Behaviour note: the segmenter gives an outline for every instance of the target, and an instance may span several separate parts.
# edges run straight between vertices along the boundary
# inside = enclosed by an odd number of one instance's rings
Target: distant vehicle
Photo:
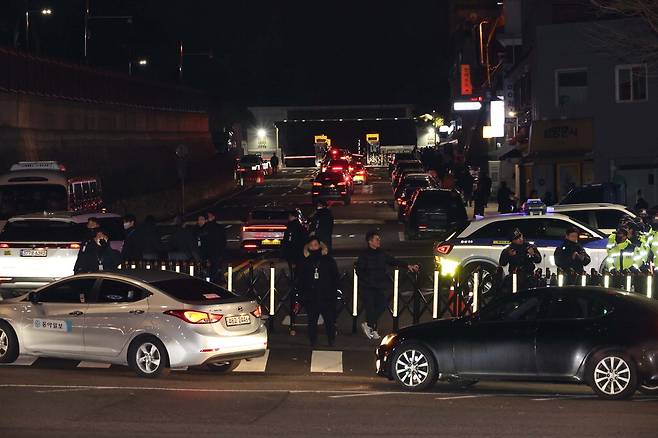
[[[579,240],[591,258],[591,263],[587,268],[593,268],[600,271],[607,256],[607,237],[599,231],[562,214],[548,212],[544,214],[531,214],[523,212],[492,216],[474,220],[457,229],[447,238],[436,245],[434,251],[437,268],[445,275],[458,275],[462,281],[470,281],[473,273],[478,269],[482,270],[481,282],[483,293],[487,293],[492,289],[494,275],[498,266],[500,255],[504,248],[510,244],[510,236],[514,229],[519,229],[527,241],[535,244],[542,256],[542,262],[536,266],[544,271],[549,267],[553,273],[557,271],[554,258],[554,251],[562,242],[568,228],[573,227],[579,230]]]
[[[405,170],[410,169],[415,169],[416,172],[423,172],[424,168],[422,164],[419,160],[407,160],[403,161],[398,161],[395,166],[391,174],[391,183],[394,188],[398,181],[398,175]]]
[[[604,399],[623,399],[631,397],[639,387],[641,391],[656,394],[658,384],[658,306],[654,300],[616,290],[592,287],[550,287],[530,290],[502,297],[492,302],[474,315],[457,319],[441,320],[408,327],[384,337],[376,353],[377,374],[396,381],[403,390],[425,391],[439,379],[456,381],[471,386],[481,380],[518,380],[583,383],[589,385],[598,396]]]
[[[589,203],[587,204],[573,204],[557,205],[548,208],[557,213],[564,214],[580,222],[598,230],[607,235],[609,235],[617,229],[621,219],[626,216],[637,218],[636,214],[623,205],[604,203]]]
[[[408,152],[399,152],[390,155],[389,159],[388,168],[389,176],[393,172],[398,162],[403,161],[418,160],[414,153]]]
[[[354,172],[353,170],[354,177],[353,175],[353,180],[355,184],[360,184],[364,185],[368,184],[368,174],[367,169],[362,162],[354,162],[353,165]]]
[[[354,190],[351,176],[346,169],[340,168],[342,170],[331,170],[335,167],[329,167],[329,170],[318,173],[312,184],[312,202],[315,206],[320,200],[341,202],[345,205],[351,204],[351,198]]]
[[[591,184],[571,189],[559,203],[560,205],[569,204],[600,203],[626,204],[626,197],[623,189],[620,185],[612,183],[606,183],[602,184]]]
[[[468,218],[462,197],[457,191],[435,188],[424,188],[416,191],[411,199],[405,212],[406,232],[406,238],[413,239],[432,237],[442,239],[447,237],[455,229],[468,222]]]
[[[241,230],[241,248],[248,253],[253,253],[277,250],[281,248],[285,231],[288,221],[288,217],[291,212],[298,217],[303,225],[306,225],[306,220],[299,209],[290,209],[274,207],[264,207],[252,210],[248,217],[244,219],[244,223]]]
[[[0,230],[9,217],[38,212],[75,211],[99,211],[103,208],[102,192],[100,182],[96,177],[82,178],[70,178],[66,175],[64,166],[54,161],[35,161],[31,162],[22,162],[12,165],[9,172],[0,176]]]
[[[59,212],[55,213],[38,213],[11,217],[0,234],[0,288],[15,289],[32,289],[72,274],[82,242],[88,238],[86,228],[88,218],[93,217],[97,218],[103,230],[108,233],[111,247],[119,252],[122,248],[124,239],[123,221],[121,215],[110,213],[93,213],[79,214],[72,212]]]
[[[395,178],[392,183],[393,192],[396,192],[401,182],[407,175],[412,174],[425,173],[430,174],[426,172],[422,166],[413,166],[411,167],[407,167],[402,169],[395,173]]]
[[[331,159],[326,162],[321,168],[321,172],[334,171],[340,171],[344,170],[350,173],[350,175],[353,175],[354,167],[350,160],[342,159]]]
[[[238,159],[236,165],[236,171],[237,175],[252,172],[263,172],[264,175],[269,175],[273,172],[269,161],[263,160],[262,156],[254,154],[249,154],[251,155],[246,155]]]
[[[437,187],[437,184],[433,177],[426,173],[408,173],[404,178],[397,188],[394,194],[395,204],[398,214],[398,220],[404,220],[406,210],[414,193],[419,189],[426,188],[432,188]]]
[[[268,341],[267,330],[260,318],[261,310],[255,301],[240,297],[219,286],[194,277],[168,271],[150,270],[125,273],[110,273],[84,274],[66,278],[23,296],[0,302],[0,363],[13,363],[22,354],[99,362],[130,366],[140,377],[158,377],[169,368],[203,365],[214,371],[227,372],[236,368],[242,360],[265,355]]]

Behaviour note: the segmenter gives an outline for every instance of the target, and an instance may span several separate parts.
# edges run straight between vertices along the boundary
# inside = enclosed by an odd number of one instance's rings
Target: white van
[[[14,216],[39,212],[72,211],[99,211],[102,207],[102,196],[100,182],[95,177],[85,178],[67,178],[65,168],[55,161],[35,161],[33,162],[22,162],[12,165],[9,172],[0,176],[0,231],[9,218]]]

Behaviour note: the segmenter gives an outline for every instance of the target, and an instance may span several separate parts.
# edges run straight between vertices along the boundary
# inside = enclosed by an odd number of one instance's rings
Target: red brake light
[[[76,243],[71,243],[69,246],[70,249],[80,249],[80,244]],[[1,244],[0,246],[1,248]]]
[[[318,186],[322,186],[322,183],[318,182],[313,182],[313,186],[317,187]]]
[[[344,182],[338,182],[337,185],[339,186],[343,186],[347,184]]]
[[[446,255],[450,253],[453,247],[452,245],[444,243],[445,244],[438,244],[435,248],[436,253]]]
[[[254,317],[259,318],[262,316],[262,309],[260,305],[252,312],[251,313]]]
[[[177,317],[189,323],[194,324],[205,324],[214,323],[220,321],[223,315],[219,314],[210,314],[210,313],[193,310],[169,310],[164,312],[165,314]]]
[[[0,243],[0,248],[10,248],[10,245],[6,243]]]
[[[257,245],[255,244],[246,244],[242,246],[247,249],[252,249],[257,248]]]
[[[343,167],[341,166],[334,166],[330,169],[335,170],[343,170]]]
[[[418,228],[421,229],[427,229],[427,225],[419,225]]]

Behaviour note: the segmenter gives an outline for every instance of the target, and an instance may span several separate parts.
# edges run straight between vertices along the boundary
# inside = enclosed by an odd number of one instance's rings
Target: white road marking
[[[11,363],[4,364],[0,364],[0,366],[31,366],[37,359],[37,357],[31,356],[19,356],[15,362]]]
[[[315,350],[312,352],[311,363],[311,372],[332,373],[342,373],[343,371],[342,351],[325,351]]]
[[[401,232],[398,232],[399,241],[401,242],[405,242],[405,233],[403,231],[399,231]]]
[[[82,361],[76,366],[79,368],[91,368],[102,369],[106,369],[111,367],[111,363],[105,363],[86,361]]]
[[[438,397],[434,399],[436,400],[446,400],[467,399],[484,397],[488,397],[492,395],[477,394],[479,395],[465,395],[461,396],[445,397]]]
[[[381,220],[365,219],[336,219],[333,224],[342,225],[382,225],[386,223]]]
[[[355,235],[353,234],[351,234],[347,237],[351,238],[355,238]]]
[[[87,391],[91,389],[87,388],[70,388],[68,389],[61,389],[45,390],[35,391],[38,393],[47,393],[66,392],[70,392]]]
[[[269,348],[263,356],[252,359],[250,361],[242,360],[241,364],[233,372],[265,372],[269,356]]]
[[[361,393],[351,394],[333,395],[328,397],[331,398],[343,398],[362,397],[374,396],[383,395],[387,395],[391,393],[385,392],[372,392],[370,393]]]

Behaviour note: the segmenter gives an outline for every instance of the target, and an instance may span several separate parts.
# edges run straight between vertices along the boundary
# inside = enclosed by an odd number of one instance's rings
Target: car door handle
[[[128,312],[131,314],[142,314],[145,312],[142,310],[132,310]]]
[[[74,316],[79,316],[83,315],[83,312],[78,310],[72,312],[70,312],[69,315]]]

